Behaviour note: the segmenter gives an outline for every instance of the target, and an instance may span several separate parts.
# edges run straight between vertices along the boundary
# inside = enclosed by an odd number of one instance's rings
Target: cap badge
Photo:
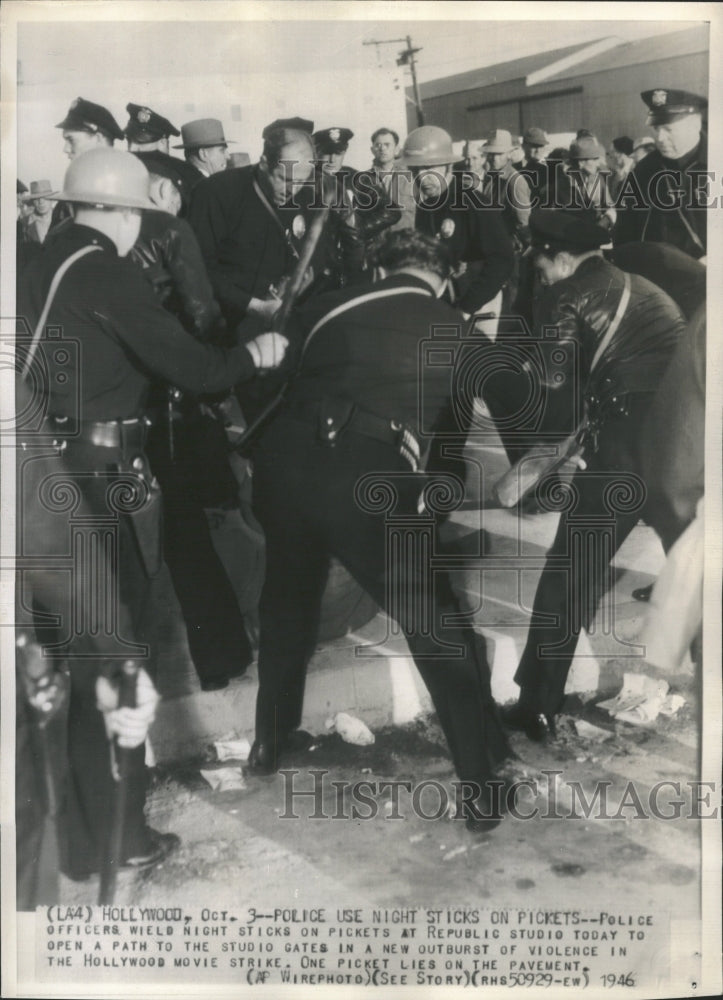
[[[442,221],[440,228],[440,234],[442,238],[449,239],[453,234],[456,228],[455,223],[451,218],[447,218]]]
[[[297,239],[301,239],[305,235],[306,229],[306,224],[302,215],[296,215],[292,222],[292,230],[293,236]]]
[[[147,108],[141,108],[137,113],[137,119],[139,123],[145,124],[149,122],[151,117],[151,111]]]
[[[665,105],[667,102],[668,91],[660,89],[658,90],[654,90],[651,97],[651,102],[653,106],[660,107]]]
[[[330,141],[335,143],[339,141],[341,133],[339,128],[331,128],[328,133]]]
[[[81,102],[81,98],[77,98],[72,101],[70,105],[70,109],[72,110],[78,107]]]

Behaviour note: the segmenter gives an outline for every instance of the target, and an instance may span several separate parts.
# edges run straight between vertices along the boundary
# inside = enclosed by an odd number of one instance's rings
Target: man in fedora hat
[[[129,151],[134,152],[148,152],[156,150],[169,154],[169,136],[179,137],[180,132],[169,120],[153,111],[148,107],[132,103],[128,103],[125,108],[129,115],[129,121],[124,129]]]
[[[548,184],[548,175],[546,161],[546,155],[550,147],[550,142],[546,132],[541,128],[532,126],[527,129],[522,138],[522,146],[525,156],[524,162],[516,168],[526,177],[533,193],[539,195]]]
[[[222,123],[217,118],[197,119],[181,126],[181,144],[174,145],[174,149],[183,149],[185,159],[200,175],[198,179],[224,171],[227,167],[227,150],[229,142],[225,137]]]
[[[51,226],[53,203],[50,199],[53,193],[52,186],[49,180],[31,181],[29,192],[22,196],[25,203],[32,205],[32,214],[26,217],[24,224],[24,237],[27,241],[42,244],[44,241]]]
[[[628,178],[630,197],[621,199],[619,216],[614,235],[615,243],[625,243],[637,241],[670,243],[704,263],[707,252],[707,231],[706,216],[708,195],[706,178],[707,162],[706,136],[703,130],[703,115],[708,103],[706,98],[683,90],[658,88],[641,93],[641,97],[648,110],[646,125],[651,126],[655,134],[656,149],[637,163]]]
[[[537,588],[527,642],[514,678],[520,687],[519,702],[502,717],[510,727],[524,730],[530,739],[543,741],[554,734],[554,721],[563,700],[565,685],[581,630],[590,626],[599,600],[611,583],[610,560],[638,521],[644,509],[646,490],[642,481],[641,434],[655,391],[686,326],[680,310],[668,295],[638,274],[625,274],[604,259],[601,251],[608,234],[583,213],[536,208],[530,216],[534,265],[548,290],[541,302],[535,329],[541,331],[537,349],[544,407],[539,428],[561,439],[576,432],[584,398],[586,422],[581,435],[584,460],[576,471],[569,490],[550,490],[552,479],[540,481],[537,494],[545,510],[561,510],[559,525]]]
[[[513,140],[509,131],[496,129],[487,134],[485,146],[487,169],[483,190],[490,197],[491,203],[501,208],[504,221],[517,251],[522,252],[529,243],[529,234],[528,225],[531,206],[530,186],[526,178],[513,165],[511,159]]]
[[[614,224],[616,215],[602,168],[603,151],[596,138],[591,134],[580,134],[569,146],[569,168],[566,173],[556,178],[554,206],[544,206],[583,211],[596,224],[609,231]]]

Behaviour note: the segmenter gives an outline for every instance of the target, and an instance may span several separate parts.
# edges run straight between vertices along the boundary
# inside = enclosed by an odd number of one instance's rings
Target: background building
[[[707,23],[685,30],[622,44],[615,38],[603,38],[430,81],[420,87],[426,123],[441,126],[450,132],[454,141],[479,136],[493,128],[503,128],[520,135],[532,124],[553,132],[575,132],[580,126],[590,129],[604,142],[623,133],[634,137],[644,131],[645,109],[638,96],[640,92],[657,86],[686,89],[705,95],[708,91],[709,55],[709,28]],[[408,103],[407,125],[410,130],[416,126],[415,108]]]

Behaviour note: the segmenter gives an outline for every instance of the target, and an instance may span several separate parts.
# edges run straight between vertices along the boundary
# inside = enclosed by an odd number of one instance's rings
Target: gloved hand
[[[98,709],[103,712],[106,728],[109,738],[116,736],[120,747],[132,749],[144,743],[150,727],[155,718],[156,710],[160,697],[150,677],[144,669],[139,668],[136,680],[136,707],[132,708],[126,707],[118,708],[118,690],[106,677],[100,676],[96,682],[96,696]]]
[[[288,347],[288,339],[282,334],[272,331],[260,334],[260,335],[245,344],[258,370],[265,370],[275,368],[281,363]]]

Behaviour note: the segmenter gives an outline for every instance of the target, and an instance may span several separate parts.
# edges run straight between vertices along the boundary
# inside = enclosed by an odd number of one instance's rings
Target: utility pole
[[[415,55],[423,49],[412,47],[411,35],[401,39],[375,40],[364,41],[362,45],[377,45],[406,43],[406,48],[398,53],[396,62],[398,66],[409,66],[411,74],[414,100],[417,116],[417,124],[420,126],[424,125],[424,116],[417,78],[416,71]]]

